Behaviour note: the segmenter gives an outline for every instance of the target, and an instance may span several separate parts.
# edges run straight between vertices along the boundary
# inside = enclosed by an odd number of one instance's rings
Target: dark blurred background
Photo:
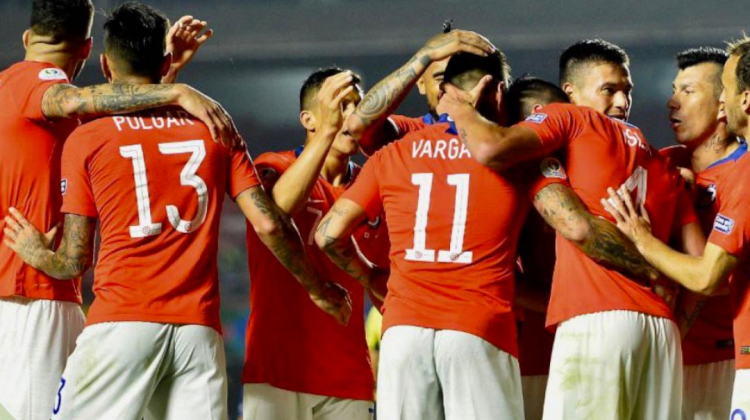
[[[357,71],[368,88],[406,61],[429,37],[440,31],[443,19],[452,18],[456,27],[481,32],[507,54],[515,77],[527,73],[557,81],[557,58],[563,48],[582,38],[600,37],[624,47],[631,57],[631,70],[635,86],[631,122],[640,127],[653,145],[664,146],[673,142],[665,106],[676,70],[674,55],[685,48],[707,45],[723,47],[723,41],[740,36],[743,29],[749,29],[746,2],[722,0],[583,1],[472,0],[144,0],[166,12],[173,21],[187,13],[207,22],[217,32],[179,79],[220,101],[231,113],[255,156],[267,150],[291,149],[304,141],[304,133],[298,122],[298,89],[308,74],[318,68],[334,64]],[[220,259],[223,316],[230,378],[230,412],[234,419],[241,394],[239,378],[244,356],[244,327],[249,312],[248,303],[249,284],[244,243],[244,220],[232,203],[227,203],[222,225]],[[0,69],[24,58],[21,35],[28,24],[31,0],[0,0],[0,36],[7,41],[0,52]],[[84,85],[103,82],[97,59],[102,49],[101,15],[94,23],[95,51],[77,84]],[[425,113],[425,102],[414,90],[398,112],[414,116]],[[109,10],[122,1],[93,0],[99,11]]]

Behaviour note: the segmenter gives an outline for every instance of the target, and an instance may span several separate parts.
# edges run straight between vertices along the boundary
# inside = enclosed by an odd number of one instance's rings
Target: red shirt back
[[[712,363],[727,360],[734,359],[733,324],[730,295],[709,297],[699,315],[685,337],[682,341],[683,362],[686,366]],[[720,205],[720,199],[716,193],[717,184],[733,167],[732,162],[747,151],[747,147],[745,143],[730,157],[714,163],[703,171],[695,175],[696,182],[693,194],[697,212],[704,233],[709,236]],[[691,153],[687,148],[680,146],[673,146],[660,150],[661,154],[669,159],[675,166],[691,168]]]
[[[500,349],[517,357],[516,326],[512,310],[517,240],[532,197],[542,188],[563,179],[542,177],[537,164],[501,176],[475,161],[449,124],[439,123],[411,133],[402,139],[383,148],[366,163],[358,181],[342,196],[361,205],[371,218],[385,211],[391,243],[391,272],[383,317],[383,332],[392,326],[405,325],[462,331],[481,337]]]
[[[653,233],[657,238],[667,241],[676,223],[680,226],[697,220],[677,170],[670,167],[647,142],[638,128],[587,108],[568,104],[551,104],[518,125],[532,129],[539,137],[548,152],[558,150],[567,170],[571,186],[592,214],[613,220],[600,203],[600,199],[607,196],[607,187],[616,188],[627,181],[637,205],[644,203],[652,219]],[[615,310],[629,310],[660,317],[673,318],[669,306],[648,287],[644,287],[620,273],[597,264],[571,243],[558,235],[557,240],[557,260],[562,263],[556,264],[547,324],[552,326],[578,315]]]
[[[78,124],[77,120],[49,121],[42,114],[42,100],[47,88],[59,83],[68,83],[67,75],[53,64],[25,61],[16,64],[0,73],[0,168],[0,215],[8,215],[8,207],[16,207],[36,227],[45,232],[61,221],[59,210],[62,201],[60,191],[60,161],[63,144],[68,135]],[[0,296],[23,296],[28,298],[57,300],[81,303],[80,279],[64,280],[53,279],[27,265],[6,246],[0,246]],[[0,219],[0,243],[2,242],[4,222]]]
[[[319,176],[305,208],[293,218],[307,248],[307,254],[324,277],[337,282],[349,290],[352,301],[352,316],[347,326],[342,326],[312,303],[306,291],[292,275],[280,264],[260,240],[251,227],[247,229],[248,262],[251,280],[250,303],[251,311],[246,334],[246,358],[242,379],[243,383],[267,383],[275,387],[292,391],[350,399],[373,400],[374,383],[364,331],[364,290],[358,282],[336,267],[314,243],[314,233],[320,220],[330,209],[336,200],[358,175],[360,168],[351,163],[349,184],[344,187],[335,187]],[[380,215],[375,215],[367,225],[354,235],[360,249],[368,259],[383,267],[387,264],[388,252],[387,230]],[[297,159],[294,151],[261,154],[256,161],[259,174],[269,191],[278,179]]]
[[[95,270],[94,289],[95,298],[88,315],[88,324],[117,321],[141,321],[165,323],[206,325],[220,331],[217,259],[220,215],[225,193],[235,197],[246,190],[260,184],[245,148],[230,150],[213,142],[206,126],[180,109],[164,108],[130,115],[102,118],[84,125],[72,133],[64,149],[62,169],[63,185],[63,212],[100,219],[101,245]]]

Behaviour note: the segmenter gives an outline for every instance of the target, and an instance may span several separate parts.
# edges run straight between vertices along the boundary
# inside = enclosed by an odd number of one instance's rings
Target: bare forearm
[[[67,280],[81,276],[91,265],[91,256],[85,253],[52,252],[51,250],[43,250],[32,262],[30,265],[39,270],[54,278],[62,280]]]
[[[361,257],[350,238],[338,239],[327,237],[325,245],[321,248],[336,266],[359,282],[364,287],[369,289],[373,271],[372,267],[366,262]]]
[[[156,107],[176,104],[179,96],[179,85],[163,85],[157,84],[139,85],[115,83],[113,84],[104,84],[81,88],[70,85],[59,85],[50,87],[44,96],[42,105],[44,115],[49,118],[94,118],[99,116],[135,112]]]
[[[689,290],[703,294],[710,294],[713,290],[715,284],[711,284],[710,275],[705,273],[705,268],[702,262],[702,257],[689,255],[678,252],[656,238],[649,234],[648,236],[639,239],[637,242],[638,249],[653,266],[669,278],[679,283]]]

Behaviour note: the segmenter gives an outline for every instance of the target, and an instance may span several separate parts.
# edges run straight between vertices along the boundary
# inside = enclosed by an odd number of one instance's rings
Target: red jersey
[[[518,124],[532,130],[537,134],[547,152],[558,150],[567,170],[571,186],[592,214],[613,220],[600,203],[601,199],[608,196],[607,187],[617,188],[625,182],[635,195],[636,206],[644,203],[651,217],[654,237],[667,241],[676,223],[680,226],[697,220],[687,192],[682,185],[683,181],[676,169],[670,167],[647,142],[638,128],[590,109],[569,104],[552,104]],[[575,316],[613,310],[628,310],[660,317],[672,318],[672,312],[668,305],[648,287],[644,287],[620,273],[597,264],[570,242],[557,235],[557,259],[565,264],[556,264],[547,323],[550,327]]]
[[[727,159],[721,166],[727,166],[716,184],[716,200],[718,204],[718,210],[708,241],[718,246],[739,259],[738,264],[731,276],[729,281],[733,315],[733,325],[735,349],[735,365],[737,369],[750,369],[750,290],[748,286],[750,279],[750,223],[747,210],[750,205],[750,185],[747,181],[750,174],[750,157],[745,153],[735,159]]]
[[[396,133],[396,138],[391,141],[397,140],[403,137],[408,133],[419,130],[428,125],[434,124],[436,121],[432,115],[429,113],[422,117],[416,118],[393,114],[387,118],[387,124],[391,124]],[[360,146],[363,152],[366,151],[365,155],[369,156],[389,143],[378,144],[374,143],[372,138],[364,138],[360,140]],[[440,122],[446,122],[446,120],[440,120]]]
[[[358,282],[333,264],[314,242],[314,234],[319,222],[343,192],[359,174],[360,168],[350,163],[349,184],[337,188],[319,176],[305,207],[293,218],[307,249],[307,254],[324,278],[335,281],[349,290],[352,301],[352,316],[347,326],[341,326],[329,315],[320,310],[310,299],[308,293],[290,273],[280,264],[260,240],[251,227],[247,229],[248,262],[251,280],[250,303],[251,312],[246,334],[246,358],[242,379],[243,383],[266,383],[285,390],[348,399],[373,400],[374,383],[364,331],[364,290]],[[388,255],[387,231],[379,214],[354,235],[360,249],[366,257],[378,265],[386,266]],[[294,162],[301,149],[278,153],[265,153],[256,160],[258,171],[267,189],[271,191],[276,181]]]
[[[522,272],[519,278],[519,282],[533,283],[533,287],[549,291],[551,287],[555,263],[555,230],[547,224],[537,212],[531,212],[525,224],[518,247]],[[519,333],[519,363],[522,376],[548,375],[552,350],[554,342],[554,333],[545,328],[546,313],[522,310],[523,316]]]
[[[71,134],[64,149],[62,166],[63,202],[62,212],[100,219],[101,242],[93,286],[95,298],[88,314],[88,324],[118,321],[138,321],[206,325],[220,331],[218,277],[217,262],[219,222],[225,192],[233,197],[260,184],[245,148],[230,150],[213,142],[206,126],[180,109],[164,108],[129,115],[101,118],[81,126]]]
[[[78,124],[77,120],[48,121],[42,113],[42,100],[47,89],[56,84],[69,82],[63,71],[51,64],[25,61],[16,64],[0,73],[0,166],[0,214],[7,215],[9,207],[15,207],[37,228],[45,233],[62,220],[59,211],[62,200],[60,192],[60,161],[63,144],[68,135]],[[0,297],[17,295],[37,299],[48,299],[81,303],[80,279],[68,280],[56,280],[28,266],[6,246],[0,246]],[[0,219],[0,244],[3,236],[4,222]]]
[[[550,178],[542,177],[536,165],[512,171],[502,176],[483,166],[473,159],[451,125],[439,123],[411,133],[402,139],[383,148],[366,163],[359,179],[342,197],[358,203],[371,218],[385,211],[391,243],[391,272],[383,317],[383,332],[393,326],[406,325],[462,331],[482,338],[517,358],[516,325],[512,307],[514,296],[514,274],[517,242],[523,220],[530,206],[530,200],[539,190],[553,182],[564,182],[559,173]]]
[[[712,363],[727,360],[734,359],[733,320],[731,308],[731,299],[729,295],[708,297],[705,305],[686,336],[682,341],[683,361],[685,365],[695,365]],[[720,201],[716,194],[716,186],[720,178],[724,177],[733,166],[731,163],[747,151],[747,146],[744,142],[732,155],[711,165],[703,171],[695,175],[696,182],[693,194],[697,212],[704,234],[709,235],[718,211]],[[691,152],[683,146],[673,146],[661,150],[660,153],[665,156],[675,165],[679,167],[691,168]]]

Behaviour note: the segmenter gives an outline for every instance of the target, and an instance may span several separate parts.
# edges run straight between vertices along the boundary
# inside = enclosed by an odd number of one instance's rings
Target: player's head
[[[30,27],[23,33],[23,41],[26,49],[43,48],[57,52],[64,52],[69,59],[73,60],[72,71],[68,76],[73,79],[79,75],[86,60],[90,55],[92,43],[91,34],[94,12],[94,7],[91,0],[33,0],[30,23]]]
[[[560,76],[560,85],[574,104],[586,106],[613,117],[624,120],[628,119],[632,100],[631,93],[633,85],[629,69],[629,57],[621,47],[600,39],[591,39],[577,42],[561,53],[559,64]]]
[[[444,81],[449,83],[464,91],[470,91],[475,88],[484,77],[490,75],[493,81],[482,91],[476,107],[483,116],[500,123],[505,123],[502,107],[502,99],[510,78],[510,68],[505,55],[499,49],[496,52],[487,56],[481,56],[469,53],[457,53],[451,57],[445,70]]]
[[[105,50],[101,58],[102,68],[108,80],[140,80],[156,83],[168,72],[171,61],[171,55],[166,53],[166,38],[169,27],[169,20],[161,11],[138,2],[128,2],[119,6],[108,16],[104,26],[105,35],[104,40]]]
[[[442,60],[433,62],[426,68],[424,74],[417,80],[417,87],[420,94],[426,97],[430,114],[437,115],[436,109],[439,101],[440,91],[440,85],[443,81],[445,71],[449,58],[446,58]],[[453,30],[453,23],[451,19],[444,21],[443,28],[443,32],[447,33]]]
[[[727,117],[727,127],[730,133],[747,138],[750,133],[748,126],[748,114],[750,114],[750,37],[745,35],[742,39],[730,43],[727,51],[729,56],[723,70],[722,77],[723,89],[721,99]]]
[[[685,50],[679,53],[677,59],[678,72],[672,84],[672,95],[667,104],[671,126],[675,133],[675,138],[678,143],[696,146],[709,139],[724,124],[720,122],[720,97],[722,89],[721,76],[724,64],[728,56],[726,52],[717,48],[702,47]]]
[[[300,122],[306,130],[308,134],[308,138],[318,130],[320,124],[319,117],[319,107],[317,97],[319,92],[326,80],[330,77],[345,71],[346,70],[336,67],[331,67],[320,69],[311,74],[305,81],[300,91]],[[331,149],[334,152],[344,156],[351,156],[357,153],[358,149],[358,143],[343,126],[337,134]],[[360,85],[360,76],[354,75],[354,83],[356,87],[341,103],[342,120],[344,120],[353,113],[364,95]]]
[[[553,103],[568,103],[569,99],[565,92],[555,84],[537,77],[525,75],[513,81],[505,94],[503,101],[504,102],[509,124],[513,124],[523,120],[532,114],[538,112],[541,107]]]

